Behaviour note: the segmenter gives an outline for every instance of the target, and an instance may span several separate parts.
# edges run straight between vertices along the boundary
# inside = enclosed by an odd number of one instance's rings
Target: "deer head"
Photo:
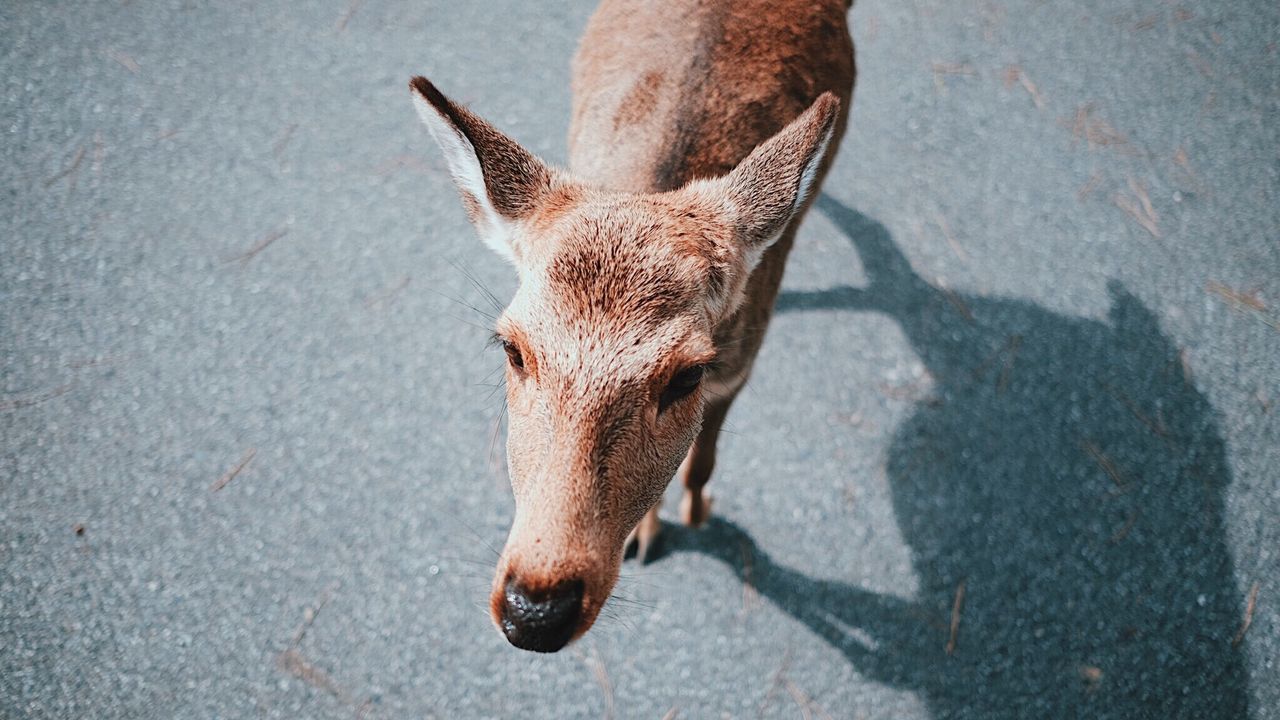
[[[450,101],[423,77],[410,81],[416,110],[442,149],[468,215],[484,242],[516,267],[520,286],[496,323],[496,336],[507,353],[508,461],[516,508],[511,530],[497,567],[490,600],[493,619],[512,644],[531,651],[554,652],[589,629],[616,582],[628,533],[657,502],[699,430],[703,411],[702,383],[717,373],[713,329],[739,307],[750,272],[808,201],[836,121],[839,100],[829,93],[723,177],[697,180],[675,191],[651,194],[621,193],[579,182],[566,172],[551,168],[472,112]]]

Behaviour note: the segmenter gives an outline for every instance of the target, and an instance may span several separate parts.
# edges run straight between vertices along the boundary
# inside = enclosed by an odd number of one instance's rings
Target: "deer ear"
[[[730,173],[716,181],[729,202],[731,223],[748,261],[748,268],[754,268],[770,245],[778,239],[794,217],[804,209],[817,183],[839,115],[839,100],[831,92],[825,92],[802,114],[771,138],[759,146]]]
[[[415,109],[444,153],[450,172],[463,200],[468,215],[484,241],[495,251],[514,263],[517,259],[514,226],[533,212],[553,181],[553,172],[535,156],[475,114],[451,101],[424,77],[414,77],[410,82]]]

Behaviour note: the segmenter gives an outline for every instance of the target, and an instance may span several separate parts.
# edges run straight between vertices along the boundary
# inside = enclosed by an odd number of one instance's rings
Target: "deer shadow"
[[[700,552],[724,562],[756,590],[841,652],[862,676],[920,694],[936,718],[1247,718],[1247,675],[1233,639],[1241,618],[1231,556],[1224,538],[1223,496],[1231,480],[1212,407],[1184,373],[1177,350],[1161,332],[1156,317],[1118,283],[1111,283],[1109,322],[1060,315],[1024,301],[956,295],[917,276],[884,227],[824,194],[816,202],[856,247],[869,278],[869,286],[782,293],[778,312],[831,309],[881,312],[897,320],[935,382],[932,392],[894,434],[886,467],[897,521],[919,578],[918,599],[911,601],[805,575],[773,561],[740,526],[716,517],[701,532],[667,527],[664,552]],[[953,606],[961,583],[964,589],[954,652],[947,654]]]

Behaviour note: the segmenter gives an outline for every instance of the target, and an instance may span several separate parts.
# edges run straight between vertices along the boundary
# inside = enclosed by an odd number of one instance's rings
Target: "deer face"
[[[590,628],[617,579],[627,534],[659,499],[699,430],[703,405],[702,381],[715,371],[714,327],[737,308],[751,270],[805,202],[836,117],[836,101],[828,96],[751,155],[730,176],[696,182],[670,193],[638,195],[587,187],[550,168],[476,116],[449,101],[423,78],[411,82],[420,115],[443,149],[469,215],[487,243],[516,266],[520,281],[516,294],[497,322],[496,336],[507,353],[508,460],[516,507],[514,522],[495,574],[490,604],[494,620],[513,645],[530,650],[554,652]]]

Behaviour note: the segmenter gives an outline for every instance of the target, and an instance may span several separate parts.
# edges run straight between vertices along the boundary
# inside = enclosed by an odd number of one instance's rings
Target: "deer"
[[[420,75],[409,81],[414,106],[443,155],[467,216],[484,243],[516,268],[518,287],[495,323],[494,337],[506,353],[507,465],[516,510],[497,564],[488,605],[493,622],[514,647],[554,653],[589,630],[613,590],[629,547],[643,563],[661,532],[660,502],[674,475],[682,480],[681,521],[696,528],[708,518],[712,500],[704,489],[715,466],[717,438],[734,398],[746,382],[765,333],[796,232],[845,132],[856,73],[845,0],[603,0],[589,21],[573,61],[568,168],[552,167]]]

